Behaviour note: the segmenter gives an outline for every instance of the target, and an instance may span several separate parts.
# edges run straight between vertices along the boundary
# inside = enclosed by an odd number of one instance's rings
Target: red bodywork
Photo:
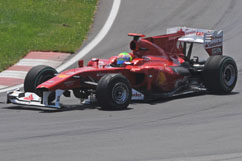
[[[110,73],[120,73],[124,75],[130,82],[132,88],[139,90],[155,92],[167,92],[172,91],[176,89],[178,84],[184,80],[185,76],[179,74],[171,67],[178,66],[184,62],[184,57],[182,45],[178,43],[178,38],[185,35],[182,31],[174,34],[170,34],[158,36],[142,38],[145,35],[135,34],[129,34],[129,36],[133,36],[135,38],[130,42],[130,47],[135,57],[131,62],[127,62],[123,67],[117,67],[113,66],[117,57],[115,56],[108,59],[100,59],[94,58],[88,62],[88,66],[83,66],[83,62],[82,59],[79,63],[80,68],[72,69],[65,71],[61,73],[49,80],[41,84],[36,88],[40,89],[46,89],[52,91],[59,89],[66,90],[70,90],[78,88],[96,88],[92,86],[93,85],[82,83],[86,81],[93,82],[97,83],[100,78],[104,75]]]

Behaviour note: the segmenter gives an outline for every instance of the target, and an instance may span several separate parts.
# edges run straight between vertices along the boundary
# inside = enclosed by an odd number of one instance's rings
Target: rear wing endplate
[[[182,42],[197,43],[203,44],[204,47],[210,56],[213,55],[222,55],[223,39],[223,31],[221,30],[218,31],[214,30],[199,29],[195,28],[179,27],[174,27],[172,28],[168,28],[167,30],[167,34],[171,34],[180,32],[184,32],[184,36],[180,37],[178,40]]]

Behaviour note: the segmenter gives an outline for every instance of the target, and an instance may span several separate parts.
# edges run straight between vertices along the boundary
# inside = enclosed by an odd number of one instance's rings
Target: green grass
[[[51,51],[74,52],[79,48],[86,37],[91,24],[92,24],[94,13],[96,8],[97,0],[0,0],[0,71],[15,63],[30,51]]]

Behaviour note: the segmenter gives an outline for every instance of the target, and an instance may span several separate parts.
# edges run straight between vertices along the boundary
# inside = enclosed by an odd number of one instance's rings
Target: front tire
[[[102,109],[107,110],[119,110],[126,109],[127,107],[130,103],[132,94],[132,90],[129,82],[127,78],[120,74],[109,74],[105,75],[99,80],[98,85],[96,89],[96,95],[98,104]]]
[[[36,90],[36,87],[40,84],[54,77],[57,72],[55,69],[49,66],[43,65],[39,65],[30,69],[30,70],[27,74],[24,81],[24,91],[27,92],[31,92],[35,93],[40,96],[42,96],[42,95],[41,91]],[[49,98],[49,102],[53,101],[55,98],[55,94],[54,92],[50,94]]]
[[[226,94],[231,92],[235,86],[237,81],[237,73],[238,73],[236,64],[233,58],[227,56],[217,55],[215,56],[213,56],[209,57],[205,64],[204,71],[203,69],[202,75],[203,81],[206,88],[210,91],[216,93]]]

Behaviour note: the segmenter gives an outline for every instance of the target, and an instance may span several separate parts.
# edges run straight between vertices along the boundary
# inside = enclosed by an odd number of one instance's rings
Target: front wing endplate
[[[54,104],[49,104],[48,101],[48,96],[50,95],[51,91],[44,91],[43,93],[43,97],[41,97],[34,93],[30,92],[22,92],[18,90],[16,90],[7,93],[7,103],[11,103],[19,105],[37,106],[43,107],[47,107],[60,108],[60,96],[63,94],[64,90],[56,90],[55,93],[55,99]]]

